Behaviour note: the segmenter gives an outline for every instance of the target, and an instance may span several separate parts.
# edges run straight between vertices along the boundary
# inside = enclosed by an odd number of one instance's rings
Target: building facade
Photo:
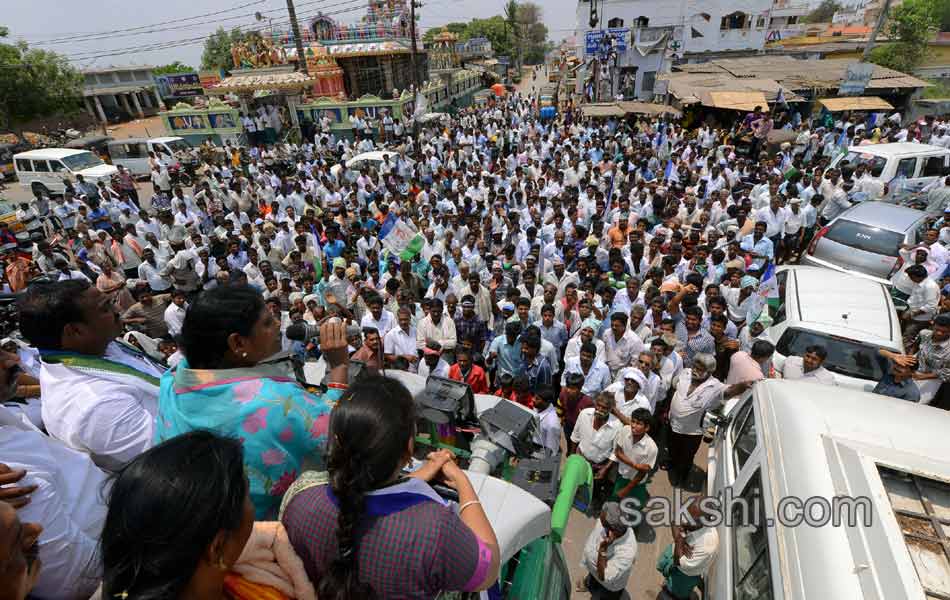
[[[594,3],[598,21],[595,27],[590,27],[591,5],[590,0],[580,0],[576,5],[577,27],[577,55],[585,62],[577,78],[577,93],[591,89],[594,60],[602,68],[597,80],[597,100],[608,100],[622,92],[627,99],[653,100],[658,73],[668,72],[672,64],[680,62],[697,62],[713,58],[762,51],[768,35],[772,0],[686,0],[682,3],[665,0],[606,0]],[[606,30],[614,50],[608,53],[593,51],[590,32],[596,37],[601,30]]]
[[[163,108],[151,67],[145,66],[131,66],[129,67],[114,67],[106,69],[87,70],[82,72],[84,78],[83,93],[86,110],[96,119],[104,123],[144,117],[158,113]]]

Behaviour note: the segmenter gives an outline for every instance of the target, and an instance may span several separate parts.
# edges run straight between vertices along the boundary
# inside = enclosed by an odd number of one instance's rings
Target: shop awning
[[[654,116],[665,114],[671,115],[678,118],[682,115],[681,111],[671,106],[663,104],[632,101],[621,101],[616,104],[623,110],[625,114],[642,114]]]
[[[709,100],[703,99],[701,104],[715,108],[742,111],[752,111],[757,107],[767,108],[768,104],[765,95],[762,91],[712,91],[708,93]]]
[[[598,104],[586,104],[581,106],[583,116],[588,117],[597,117],[601,118],[606,117],[622,117],[626,113],[615,103],[600,103]]]
[[[892,105],[880,97],[842,97],[819,99],[819,101],[829,112],[852,111],[881,111],[894,109]]]

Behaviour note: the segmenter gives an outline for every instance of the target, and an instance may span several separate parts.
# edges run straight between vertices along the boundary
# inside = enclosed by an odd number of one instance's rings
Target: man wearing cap
[[[632,572],[637,553],[637,541],[633,532],[625,522],[626,517],[617,502],[607,502],[603,507],[599,517],[585,543],[581,566],[587,570],[587,576],[577,584],[577,592],[589,591],[592,598],[599,600],[619,600],[622,596]]]
[[[423,360],[419,362],[418,373],[422,378],[427,378],[431,375],[448,378],[450,366],[442,357],[442,350],[438,342],[428,342],[423,349]]]
[[[614,392],[615,404],[615,410],[628,418],[637,408],[646,408],[652,415],[652,404],[644,392],[646,385],[646,377],[639,369],[632,367],[624,370],[621,379],[607,387],[606,391]]]

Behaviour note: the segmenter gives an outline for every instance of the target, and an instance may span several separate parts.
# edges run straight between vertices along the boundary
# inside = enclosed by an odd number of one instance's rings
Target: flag
[[[671,179],[671,175],[673,174],[674,170],[673,160],[669,159],[665,168],[664,173],[664,179],[668,181]]]
[[[777,309],[780,304],[779,292],[777,279],[775,276],[775,269],[773,264],[769,263],[760,281],[757,292],[764,302],[769,306]]]
[[[425,240],[422,234],[416,234],[411,238],[405,247],[400,253],[400,260],[402,261],[411,260],[420,253],[425,243]]]
[[[381,225],[378,235],[378,239],[382,241],[390,232],[393,228],[398,220],[393,211],[390,211],[387,216]]]

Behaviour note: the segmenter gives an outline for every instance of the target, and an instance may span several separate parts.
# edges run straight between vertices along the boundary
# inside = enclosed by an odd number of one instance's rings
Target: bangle
[[[348,390],[348,385],[344,383],[341,383],[331,382],[327,384],[327,388],[330,389]]]
[[[472,500],[462,504],[458,512],[458,515],[461,516],[462,512],[468,507],[475,504],[480,504],[480,501],[476,500]]]

